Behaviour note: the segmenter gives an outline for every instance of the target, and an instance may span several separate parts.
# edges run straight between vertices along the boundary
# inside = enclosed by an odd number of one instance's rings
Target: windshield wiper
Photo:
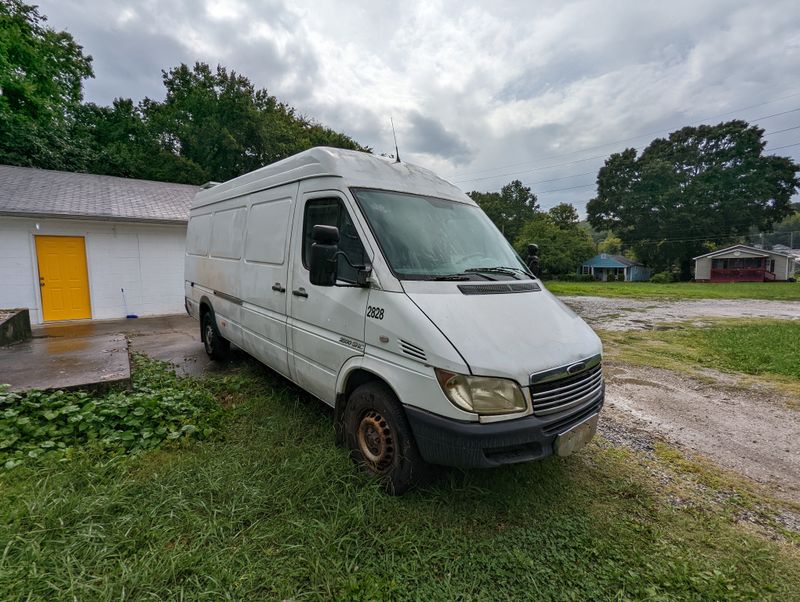
[[[504,266],[494,266],[492,267],[483,267],[469,268],[463,271],[470,274],[471,272],[478,273],[496,273],[508,275],[518,280],[518,273],[522,273],[526,276],[530,276],[524,269]]]

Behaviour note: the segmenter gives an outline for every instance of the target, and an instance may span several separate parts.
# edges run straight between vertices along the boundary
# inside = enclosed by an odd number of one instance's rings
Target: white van
[[[389,491],[403,493],[430,463],[463,467],[487,467],[573,453],[593,436],[604,397],[600,340],[583,320],[553,296],[537,280],[482,210],[461,190],[425,169],[359,152],[327,148],[315,148],[198,193],[192,205],[188,229],[185,278],[187,312],[200,321],[205,350],[219,359],[232,343],[334,408],[335,426],[358,465],[379,476]]]

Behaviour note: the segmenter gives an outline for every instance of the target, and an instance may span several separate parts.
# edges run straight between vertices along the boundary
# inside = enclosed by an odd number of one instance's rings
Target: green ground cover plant
[[[709,324],[692,326],[684,324],[672,329],[649,331],[601,332],[601,337],[611,357],[624,361],[671,368],[683,366],[690,368],[700,366],[731,372],[782,379],[800,383],[800,322],[788,320],[771,320],[735,319],[731,320],[718,320]]]
[[[138,451],[155,448],[164,441],[190,437],[203,438],[210,436],[218,425],[222,412],[212,392],[199,381],[178,378],[166,364],[149,360],[142,356],[133,356],[132,361],[132,380],[130,389],[115,389],[103,395],[93,395],[85,392],[35,391],[19,394],[0,388],[0,465],[7,469],[47,456],[57,459],[68,459],[78,446],[90,445],[112,453]]]
[[[640,282],[573,282],[549,281],[544,284],[554,294],[561,296],[591,296],[643,298],[694,299],[748,299],[800,301],[800,283],[780,282],[756,283],[700,283],[686,282],[664,283]]]
[[[733,509],[691,503],[675,506],[668,501],[666,484],[633,452],[598,440],[573,457],[487,470],[445,472],[433,485],[399,498],[390,497],[353,468],[345,451],[336,446],[331,413],[325,406],[258,365],[245,361],[235,373],[202,381],[227,408],[218,437],[166,443],[162,448],[131,456],[104,454],[90,448],[77,448],[70,463],[47,458],[0,473],[0,599],[137,599],[246,600],[261,599],[426,600],[465,599],[654,600],[791,599],[800,589],[800,554],[796,540],[773,540],[738,524]]]

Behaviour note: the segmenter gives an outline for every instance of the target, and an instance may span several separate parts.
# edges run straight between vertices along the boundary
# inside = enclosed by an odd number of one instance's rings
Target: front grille
[[[599,363],[594,366],[582,371],[577,374],[545,382],[532,384],[530,388],[532,399],[534,416],[545,416],[565,411],[595,401],[602,396],[603,386],[602,365]]]

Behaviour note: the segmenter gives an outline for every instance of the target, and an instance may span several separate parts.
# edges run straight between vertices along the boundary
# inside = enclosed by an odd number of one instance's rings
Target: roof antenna
[[[395,145],[396,153],[396,163],[400,163],[401,162],[398,148],[396,134],[393,122],[393,119],[390,115],[390,120],[392,128]]]

